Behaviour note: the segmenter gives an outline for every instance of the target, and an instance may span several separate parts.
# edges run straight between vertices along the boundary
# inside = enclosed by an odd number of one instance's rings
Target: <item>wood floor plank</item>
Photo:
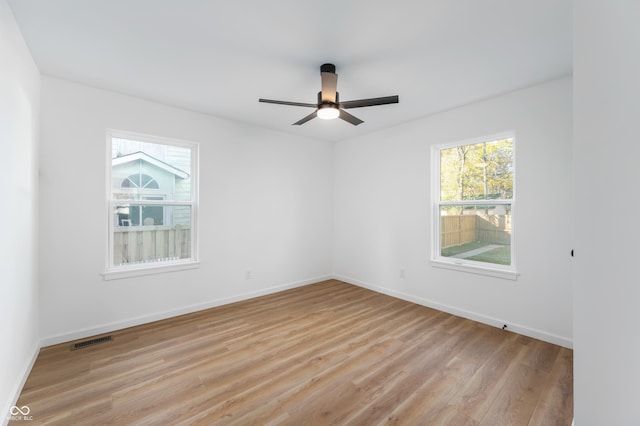
[[[531,423],[538,425],[554,425],[557,418],[565,418],[572,416],[571,407],[573,407],[573,352],[565,348],[560,348],[549,378],[549,382],[542,392],[539,404],[533,413]]]
[[[404,424],[455,425],[570,425],[573,414],[572,351],[334,280],[331,280],[114,332],[113,341],[70,352],[70,343],[42,349],[17,404],[30,406],[33,425],[198,425]]]
[[[409,424],[424,425],[438,424],[451,416],[463,419],[469,424],[476,421],[456,411],[452,412],[449,402],[458,389],[470,378],[477,368],[474,364],[454,356],[444,367],[436,372],[415,391],[410,394],[401,404],[394,408],[393,412],[387,417],[387,423],[394,424]]]
[[[482,419],[480,424],[484,426],[519,425],[529,424],[532,415],[544,390],[543,389],[544,384],[548,382],[548,373],[536,371],[522,364],[517,364],[510,372],[504,385],[494,400],[489,411]]]
[[[524,346],[514,334],[503,334],[504,340],[498,345],[493,355],[487,358],[473,375],[453,398],[450,404],[456,407],[461,412],[478,421],[483,418],[507,380],[510,369],[515,363],[519,362]]]

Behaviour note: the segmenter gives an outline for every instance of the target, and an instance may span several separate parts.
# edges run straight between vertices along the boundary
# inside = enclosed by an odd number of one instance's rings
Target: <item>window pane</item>
[[[191,258],[191,206],[123,204],[114,206],[113,213],[114,220],[113,249],[113,260],[115,266],[183,259]]]
[[[444,257],[455,258],[504,265],[511,265],[511,205],[506,204],[491,205],[456,205],[440,206],[440,255]]]
[[[440,200],[445,201],[479,200],[496,199],[507,200],[513,198],[513,138],[504,139],[448,148],[440,150]]]

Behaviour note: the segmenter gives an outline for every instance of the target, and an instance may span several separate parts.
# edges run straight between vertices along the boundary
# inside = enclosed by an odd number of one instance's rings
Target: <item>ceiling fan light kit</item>
[[[317,115],[318,118],[328,120],[334,119],[339,117],[340,113],[338,107],[330,104],[322,105],[322,104],[318,106]]]
[[[259,102],[315,108],[315,111],[292,125],[301,125],[316,117],[321,119],[328,120],[339,118],[354,125],[360,125],[363,121],[345,111],[346,109],[382,105],[396,103],[400,102],[398,95],[341,102],[337,90],[337,75],[335,72],[335,65],[331,64],[324,64],[320,67],[321,81],[321,92],[318,93],[318,99],[317,104],[284,101],[265,99],[259,99]]]

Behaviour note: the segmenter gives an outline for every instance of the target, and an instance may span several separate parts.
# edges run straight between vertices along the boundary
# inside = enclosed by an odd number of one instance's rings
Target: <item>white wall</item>
[[[634,223],[640,204],[640,64],[640,29],[637,22],[640,15],[640,3],[631,1],[585,1],[574,1],[574,83],[575,135],[574,142],[576,207],[575,224],[576,257],[574,274],[575,336],[574,372],[575,426],[622,425],[640,425],[640,279],[638,271],[640,230]]]
[[[37,242],[37,211],[38,181],[37,172],[38,126],[40,80],[38,71],[16,24],[10,9],[4,0],[0,0],[0,181],[3,189],[0,207],[0,223],[3,229],[0,239],[0,342],[2,346],[0,353],[0,423],[4,423],[9,412],[9,407],[14,404],[39,347],[38,323]]]
[[[570,261],[571,213],[572,81],[567,77],[439,114],[370,135],[338,143],[334,153],[334,273],[344,280],[457,314],[496,325],[508,324],[509,329],[569,347],[572,343],[572,294]],[[515,281],[435,268],[429,263],[431,242],[430,171],[431,145],[510,131],[516,131],[516,179],[517,215],[514,219],[516,260],[519,278]],[[405,268],[405,278],[400,278],[400,268]]]
[[[41,197],[40,233],[41,329],[44,344],[50,344],[248,297],[326,278],[331,274],[332,145],[327,142],[301,138],[216,118],[43,76],[42,86]],[[106,217],[105,196],[106,146],[105,131],[109,128],[200,142],[200,269],[109,281],[102,280],[106,248]],[[246,269],[252,269],[253,279],[245,280]]]

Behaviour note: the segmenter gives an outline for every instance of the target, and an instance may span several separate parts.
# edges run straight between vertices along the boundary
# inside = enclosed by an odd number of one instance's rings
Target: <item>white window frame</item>
[[[199,267],[198,242],[199,170],[199,144],[195,142],[142,134],[126,131],[108,129],[106,133],[106,198],[106,225],[107,239],[106,264],[103,276],[104,280],[110,280],[191,269]],[[112,198],[112,138],[119,138],[151,143],[169,145],[188,148],[191,150],[191,166],[190,201],[162,200],[135,200],[136,205],[190,206],[191,210],[191,245],[190,249],[191,257],[187,259],[172,260],[126,265],[114,265],[113,258],[113,241],[115,225],[113,218],[113,212],[114,206],[123,201]]]
[[[435,267],[508,279],[517,280],[518,274],[516,267],[515,239],[516,233],[515,229],[516,207],[516,136],[514,131],[501,133],[459,141],[445,143],[432,146],[432,173],[431,178],[432,186],[431,190],[432,208],[432,238],[431,265]],[[513,142],[512,160],[513,164],[513,197],[509,200],[476,200],[454,201],[441,201],[441,169],[440,154],[442,150],[462,146],[497,140],[511,138]],[[511,215],[511,242],[510,247],[511,265],[503,265],[441,256],[441,222],[440,213],[441,207],[447,205],[470,205],[481,206],[510,205]]]

